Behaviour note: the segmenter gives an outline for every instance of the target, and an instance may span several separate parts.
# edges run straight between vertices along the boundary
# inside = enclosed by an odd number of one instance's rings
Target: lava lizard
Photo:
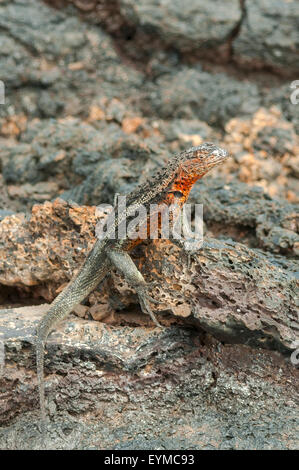
[[[156,319],[149,302],[158,303],[147,294],[147,288],[145,280],[128,253],[132,248],[142,241],[142,239],[132,239],[128,237],[121,239],[110,238],[108,230],[102,239],[98,239],[89,253],[78,274],[56,298],[52,303],[49,310],[37,326],[36,355],[42,431],[45,429],[46,417],[44,383],[44,348],[48,335],[57,323],[70,313],[75,305],[81,302],[103,279],[112,268],[116,268],[137,293],[142,311],[150,316],[153,321],[157,326],[161,326]],[[130,221],[140,206],[149,209],[150,205],[163,205],[168,207],[176,203],[180,208],[184,205],[188,198],[191,189],[194,183],[214,167],[220,164],[227,159],[228,155],[227,151],[211,143],[205,143],[199,146],[190,148],[173,157],[164,168],[160,169],[156,174],[143,185],[139,186],[127,196],[126,205],[126,211],[115,222],[116,228],[125,220]],[[146,232],[150,225],[150,217],[148,214],[143,222]],[[172,240],[182,248],[186,248],[181,240]]]

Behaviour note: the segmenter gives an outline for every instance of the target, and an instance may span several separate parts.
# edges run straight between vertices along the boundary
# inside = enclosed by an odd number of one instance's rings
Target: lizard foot
[[[162,300],[158,300],[149,295],[147,292],[143,292],[143,294],[148,301],[156,305],[160,305],[166,303]]]
[[[178,239],[172,238],[172,242],[180,248],[181,248],[184,255],[186,256],[187,260],[187,268],[190,269],[192,263],[195,257],[202,245],[202,240],[200,239],[194,239],[190,238],[182,240],[183,239]]]
[[[149,304],[149,302],[157,303],[161,302],[157,301],[147,294],[144,288],[140,288],[140,287],[136,289],[138,296],[141,308],[143,312],[144,313],[150,316],[150,317],[157,327],[158,326],[159,328],[163,328],[161,324],[158,321]]]
[[[195,257],[199,250],[202,245],[202,241],[198,242],[200,241],[192,239],[187,239],[184,244],[183,247],[183,251],[185,254],[187,258],[187,267],[189,270],[191,266],[193,261],[194,261]]]

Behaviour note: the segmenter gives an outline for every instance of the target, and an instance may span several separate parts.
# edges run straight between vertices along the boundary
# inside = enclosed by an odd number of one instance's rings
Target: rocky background
[[[299,243],[298,231],[299,117],[298,93],[290,85],[299,78],[299,6],[297,0],[210,0],[180,0],[72,0],[66,1],[0,0],[0,79],[5,83],[6,105],[0,105],[0,358],[0,449],[72,448],[94,449],[298,449],[298,374],[295,347],[299,329],[296,299]],[[50,420],[45,443],[38,429],[38,403],[34,351],[34,328],[49,304],[75,274],[95,239],[94,226],[101,215],[95,212],[96,204],[113,202],[114,193],[125,194],[144,181],[174,153],[207,140],[220,144],[229,150],[233,157],[195,186],[190,200],[204,204],[205,244],[190,266],[180,251],[169,243],[144,244],[132,255],[151,286],[151,293],[162,302],[155,310],[166,329],[158,330],[140,311],[135,293],[114,273],[49,337],[46,364],[46,387]]]

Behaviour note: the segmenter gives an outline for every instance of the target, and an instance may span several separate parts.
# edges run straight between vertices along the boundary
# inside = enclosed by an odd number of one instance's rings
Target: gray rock
[[[164,140],[171,142],[180,139],[184,142],[184,146],[186,147],[188,140],[188,135],[190,144],[194,135],[200,136],[202,140],[210,140],[212,133],[212,129],[204,122],[198,120],[174,119],[170,121],[162,121],[158,122],[158,126],[160,131],[166,139]]]
[[[22,136],[20,143],[13,147],[8,146],[2,150],[2,158],[3,176],[6,183],[35,183],[57,177],[57,175],[64,175],[60,179],[59,186],[63,188],[73,182],[79,181],[76,177],[76,170],[73,165],[73,160],[85,151],[85,155],[96,154],[96,160],[97,162],[104,158],[97,131],[91,126],[74,119],[59,124],[56,120],[44,120],[31,125]]]
[[[86,42],[86,35],[78,19],[74,17],[66,17],[64,13],[48,7],[42,3],[35,0],[16,0],[1,7],[0,25],[4,30],[8,30],[12,37],[21,43],[30,50],[40,54],[43,53],[50,59],[55,59],[69,55],[69,58],[75,58],[76,50],[81,48]]]
[[[148,174],[150,166],[148,161],[140,159],[133,161],[127,158],[115,158],[117,159],[108,160],[98,164],[96,168],[88,174],[87,178],[79,185],[61,194],[63,200],[75,202],[79,204],[97,204],[105,203],[114,204],[114,195],[117,193],[124,195],[130,193],[138,183],[138,177],[145,168]]]
[[[45,119],[29,126],[22,135],[18,144],[2,148],[1,156],[3,177],[6,184],[38,184],[42,182],[55,182],[58,193],[52,195],[53,198],[61,195],[64,199],[82,204],[113,203],[115,193],[127,194],[140,182],[152,173],[157,164],[161,165],[170,154],[160,146],[152,139],[143,140],[134,135],[125,134],[118,125],[104,122],[96,128],[75,118],[61,122],[51,119]],[[39,200],[27,190],[19,195],[19,200],[24,199],[28,207]]]
[[[62,112],[64,108],[64,103],[58,98],[57,100],[56,94],[52,91],[43,91],[40,95],[40,96],[37,103],[38,108],[41,115],[46,118],[50,118],[50,117],[54,118]]]
[[[15,88],[20,86],[29,81],[37,72],[37,62],[26,49],[23,45],[14,40],[14,38],[3,32],[0,35],[0,77],[7,88]]]
[[[5,217],[13,214],[14,212],[10,210],[4,210],[0,209],[0,220],[4,219]]]
[[[283,156],[286,152],[290,151],[291,153],[292,149],[295,145],[295,136],[291,129],[287,129],[267,126],[262,129],[257,135],[257,137],[254,143],[254,148],[258,150],[265,150],[270,154],[278,157]]]
[[[143,74],[123,64],[117,53],[109,36],[98,27],[88,25],[66,12],[52,8],[36,0],[14,0],[0,5],[0,26],[2,30],[0,37],[0,79],[4,81],[7,88],[7,106],[0,106],[0,116],[4,117],[10,114],[26,111],[32,116],[55,117],[60,114],[67,115],[88,114],[93,96],[122,97],[131,97],[132,91],[143,83]]]
[[[136,2],[133,0],[121,0],[120,2],[122,15],[132,23],[136,25],[144,32],[159,36],[164,43],[169,44],[175,49],[182,51],[192,51],[202,48],[210,48],[224,43],[237,25],[241,18],[241,12],[240,5],[238,0],[227,0],[225,3],[220,0],[215,0],[212,2],[207,2],[203,0],[185,0],[183,6],[181,0],[143,0]]]
[[[292,70],[299,70],[298,60],[299,40],[299,5],[297,1],[265,0],[252,0],[244,2],[246,14],[242,23],[240,31],[233,43],[234,54],[238,61],[255,65],[269,65],[283,70],[288,73]]]
[[[259,247],[265,250],[286,255],[297,258],[299,242],[298,229],[299,209],[298,205],[289,203],[282,199],[273,199],[263,191],[261,187],[249,187],[246,183],[234,182],[228,183],[221,179],[207,178],[192,190],[191,200],[197,203],[202,203],[204,208],[204,219],[211,231],[220,232],[221,236],[229,236],[252,247]]]
[[[291,94],[296,90],[290,86],[292,82],[291,79],[289,83],[279,87],[272,87],[266,91],[263,95],[263,104],[267,107],[276,106],[282,111],[284,118],[292,122],[298,135],[299,133],[299,102],[297,105],[291,102]]]
[[[154,109],[162,118],[169,119],[177,118],[182,119],[200,119],[211,125],[224,126],[227,121],[233,117],[238,116],[250,115],[259,108],[260,98],[258,89],[255,85],[248,82],[241,82],[233,79],[223,74],[212,74],[189,68],[185,68],[176,73],[163,76],[157,82],[157,87],[150,95],[150,100]]]
[[[46,398],[51,415],[45,439],[38,429],[39,416],[34,353],[34,327],[47,307],[40,306],[0,311],[0,328],[8,367],[4,367],[0,379],[0,418],[2,426],[0,432],[0,449],[114,449],[126,450],[146,449],[153,450],[178,449],[296,449],[298,441],[298,409],[296,403],[296,383],[298,372],[290,362],[281,358],[277,353],[252,349],[243,345],[222,345],[207,335],[181,327],[169,327],[163,330],[139,328],[108,327],[97,322],[75,319],[75,329],[67,333],[68,321],[64,321],[48,341],[46,360]],[[86,368],[87,363],[93,363],[95,369]],[[86,335],[87,326],[90,334]]]

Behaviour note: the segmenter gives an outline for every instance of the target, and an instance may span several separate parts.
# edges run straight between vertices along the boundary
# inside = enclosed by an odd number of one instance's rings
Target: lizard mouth
[[[229,156],[229,155],[228,151],[220,147],[216,147],[215,145],[215,149],[206,156],[206,160],[209,168],[220,164],[226,160]]]

